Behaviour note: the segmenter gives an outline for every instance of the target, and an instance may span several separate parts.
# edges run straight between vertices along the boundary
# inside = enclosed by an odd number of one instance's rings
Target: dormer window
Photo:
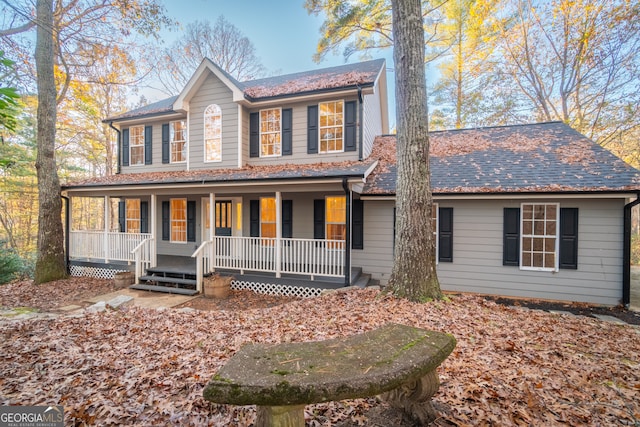
[[[281,109],[278,108],[274,109],[260,110],[260,157],[272,157],[281,155]]]
[[[343,140],[344,124],[343,115],[344,105],[343,101],[334,101],[330,102],[324,102],[319,104],[319,120],[320,142],[319,153],[325,153],[344,152],[344,147]]]
[[[129,165],[143,165],[145,156],[144,149],[144,126],[131,126],[129,132],[129,139],[130,161]]]
[[[171,163],[177,163],[186,162],[186,123],[183,119],[179,121],[174,121],[170,123],[170,143]]]
[[[215,104],[211,104],[205,109],[204,116],[204,134],[205,156],[205,161],[210,162],[218,162],[222,160],[222,141],[221,137],[222,123],[222,113],[220,107]]]

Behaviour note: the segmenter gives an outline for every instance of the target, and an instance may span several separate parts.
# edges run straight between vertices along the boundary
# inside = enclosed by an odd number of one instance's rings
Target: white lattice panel
[[[257,293],[278,296],[291,296],[303,298],[310,298],[319,296],[323,289],[319,288],[312,288],[297,286],[290,286],[278,284],[273,284],[257,282],[251,282],[234,279],[231,283],[231,288],[237,290],[251,290]]]
[[[127,271],[128,270],[116,270],[112,269],[95,267],[88,266],[84,266],[70,265],[70,272],[71,276],[78,277],[90,277],[104,279],[113,279],[115,274],[115,273]]]

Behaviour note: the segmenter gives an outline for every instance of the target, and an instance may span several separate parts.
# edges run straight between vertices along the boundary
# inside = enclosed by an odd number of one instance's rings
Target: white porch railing
[[[196,288],[198,292],[202,292],[202,286],[203,276],[211,272],[212,270],[212,264],[211,260],[212,254],[211,250],[213,245],[212,241],[206,241],[201,244],[191,256],[191,257],[196,258]]]
[[[315,276],[332,276],[339,277],[344,275],[344,256],[345,242],[340,240],[301,239],[293,238],[283,238],[279,240],[274,238],[242,237],[214,236],[215,257],[214,268],[238,270],[243,274],[245,270],[254,271],[309,275],[313,278]],[[280,249],[280,257],[277,256]]]
[[[102,259],[108,262],[112,260],[121,261],[134,261],[133,251],[143,240],[152,238],[150,233],[128,233],[96,231],[70,231],[70,242],[69,255],[73,258]]]
[[[153,238],[147,238],[139,243],[131,252],[134,258],[135,264],[135,283],[139,283],[139,277],[145,274],[146,269],[152,267],[153,263],[155,247],[155,242]]]

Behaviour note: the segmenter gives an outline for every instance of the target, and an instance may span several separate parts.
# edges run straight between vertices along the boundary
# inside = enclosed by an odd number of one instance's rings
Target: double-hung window
[[[222,113],[220,107],[215,104],[211,104],[205,109],[204,116],[204,131],[205,153],[205,161],[210,162],[218,162],[222,160],[222,140],[221,136],[222,126]]]
[[[126,227],[126,232],[131,233],[141,233],[141,218],[140,203],[140,199],[126,199],[125,203]]]
[[[281,114],[282,110],[278,107],[273,109],[267,109],[259,111],[260,123],[260,157],[273,157],[281,155]]]
[[[186,120],[180,120],[178,121],[174,121],[170,123],[170,163],[180,163],[186,161]]]
[[[130,152],[129,157],[129,165],[144,165],[145,155],[144,151],[145,149],[144,126],[133,126],[129,128],[129,148]]]
[[[271,197],[260,198],[260,236],[263,238],[276,238],[276,199]]]
[[[345,196],[326,196],[326,223],[325,221],[326,228],[326,239],[331,240],[346,240],[346,200]]]
[[[187,242],[187,200],[184,198],[170,200],[170,237],[171,242]]]
[[[344,105],[343,101],[319,102],[319,111],[320,153],[327,153],[340,152],[344,151],[343,137],[344,129],[344,121],[343,116]]]
[[[558,236],[559,228],[558,224],[559,218],[559,205],[556,203],[524,203],[521,206],[521,247],[520,268],[525,269],[548,271],[554,271],[558,269],[558,259],[559,241]]]

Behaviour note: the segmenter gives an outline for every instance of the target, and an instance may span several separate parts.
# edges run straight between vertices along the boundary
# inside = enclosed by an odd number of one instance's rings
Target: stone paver
[[[613,316],[605,315],[593,314],[594,317],[599,319],[600,320],[621,325],[627,325],[627,323]]]
[[[118,297],[127,296],[134,298],[130,304],[131,306],[147,308],[157,308],[164,307],[171,308],[180,305],[197,297],[198,296],[189,296],[138,290],[126,289],[121,290],[98,296],[88,299],[89,302],[96,303],[100,301],[110,301]]]
[[[573,313],[568,311],[558,310],[549,310],[550,313],[560,315],[565,315],[574,317],[578,317]]]

